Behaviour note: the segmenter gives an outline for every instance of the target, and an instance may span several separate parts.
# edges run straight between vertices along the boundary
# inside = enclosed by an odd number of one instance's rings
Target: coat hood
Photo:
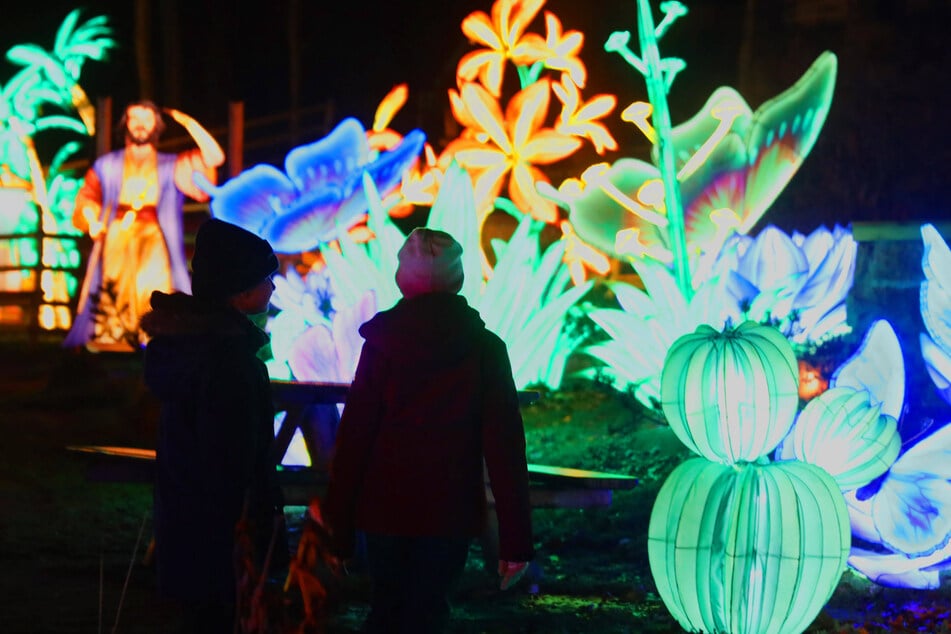
[[[160,398],[182,392],[184,387],[195,382],[205,371],[210,360],[222,358],[239,350],[249,350],[254,354],[269,341],[268,335],[252,323],[246,316],[226,305],[209,303],[183,293],[168,294],[157,291],[151,297],[152,310],[142,317],[141,327],[151,338],[146,350],[145,382]]]
[[[430,293],[409,298],[403,298],[391,309],[379,313],[360,328],[360,333],[369,345],[385,350],[410,367],[438,367],[451,364],[466,355],[481,342],[485,331],[484,322],[476,311],[468,305],[464,297],[448,293]]]

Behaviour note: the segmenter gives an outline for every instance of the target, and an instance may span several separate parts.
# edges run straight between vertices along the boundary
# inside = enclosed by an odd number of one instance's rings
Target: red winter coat
[[[505,342],[486,329],[477,312],[460,295],[434,293],[401,300],[394,308],[379,313],[359,329],[365,343],[340,423],[325,506],[326,517],[345,556],[352,551],[354,530],[399,536],[481,536],[486,524],[486,499],[483,458],[488,471],[498,514],[500,559],[528,562],[533,554],[528,479],[523,425]]]

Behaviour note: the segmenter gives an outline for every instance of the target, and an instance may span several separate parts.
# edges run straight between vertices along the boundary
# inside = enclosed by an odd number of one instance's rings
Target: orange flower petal
[[[546,119],[550,97],[550,80],[542,79],[516,94],[509,103],[506,110],[506,118],[509,125],[512,129],[512,139],[515,146],[520,147],[528,141],[533,131],[538,129]]]
[[[489,148],[484,146],[479,148],[475,148],[458,150],[455,153],[456,158],[461,165],[468,168],[483,169],[493,167],[507,162],[508,156],[497,149]]]
[[[457,121],[467,128],[481,129],[481,126],[471,114],[465,104],[462,98],[453,88],[448,91],[451,110]]]
[[[486,132],[492,140],[497,145],[507,154],[512,153],[512,146],[505,129],[501,110],[496,100],[483,88],[477,84],[469,83],[462,86],[461,97],[471,115],[478,123],[480,128]]]
[[[488,15],[481,11],[477,11],[468,15],[463,21],[461,25],[462,31],[470,40],[500,52],[503,48],[502,40],[496,32]]]
[[[554,223],[558,217],[556,205],[552,202],[538,194],[534,184],[536,181],[549,182],[544,174],[538,170],[525,163],[520,163],[513,168],[510,180],[509,191],[512,201],[519,209],[529,212],[534,217],[547,223]]]
[[[509,31],[509,36],[508,45],[513,45],[537,15],[545,3],[545,0],[521,0],[514,3],[514,15],[511,15],[511,27]]]
[[[520,153],[523,160],[531,163],[548,164],[558,161],[574,153],[581,145],[581,140],[576,137],[559,133],[549,128],[538,132],[521,148]]]
[[[503,182],[502,180],[508,170],[508,165],[499,165],[474,174],[473,187],[477,206],[481,213],[486,213],[494,207],[494,199],[499,196]]]
[[[457,78],[462,81],[472,81],[481,72],[482,68],[490,63],[493,58],[499,57],[500,54],[492,50],[479,49],[468,53],[461,58],[457,66]]]
[[[593,120],[604,116],[611,112],[617,104],[617,100],[614,95],[600,94],[584,104],[577,112],[576,118],[583,120]]]
[[[376,132],[381,132],[385,130],[395,115],[402,107],[406,103],[408,95],[408,86],[404,83],[396,86],[386,95],[379,105],[376,111],[372,130]]]

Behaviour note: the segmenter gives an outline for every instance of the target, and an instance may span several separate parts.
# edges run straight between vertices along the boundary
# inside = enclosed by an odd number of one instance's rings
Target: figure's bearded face
[[[127,120],[126,137],[129,142],[138,145],[147,145],[145,144],[157,145],[158,141],[158,132],[155,112],[149,108],[141,106],[131,106],[127,112]]]

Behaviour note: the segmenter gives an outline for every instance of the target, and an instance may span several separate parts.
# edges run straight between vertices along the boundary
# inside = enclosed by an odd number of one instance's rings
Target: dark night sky
[[[758,0],[746,87],[739,86],[744,0],[698,0],[685,3],[691,12],[673,27],[662,43],[662,54],[683,57],[689,66],[676,80],[669,97],[675,124],[691,116],[719,84],[736,86],[754,109],[793,84],[824,49],[839,55],[839,74],[832,110],[812,154],[767,217],[784,228],[810,230],[818,224],[859,220],[938,220],[951,217],[944,199],[944,180],[951,167],[950,90],[945,87],[951,65],[943,28],[951,14],[947,1],[925,0],[895,3],[872,0],[847,3],[854,19],[796,28],[783,19],[791,2]],[[303,108],[332,99],[335,121],[352,114],[369,126],[377,103],[395,84],[408,82],[411,97],[393,125],[402,131],[421,126],[434,141],[440,137],[447,89],[453,86],[456,63],[471,48],[458,25],[471,10],[490,11],[491,0],[401,0],[379,1],[269,0],[257,14],[240,7],[250,4],[220,0],[151,0],[154,99],[161,105],[176,106],[213,128],[225,126],[229,100],[244,100],[248,120],[289,109],[288,12],[298,5],[300,104]],[[613,30],[636,30],[636,0],[548,0],[544,8],[558,14],[565,28],[587,33],[582,56],[590,75],[587,97],[603,89],[618,93],[620,104],[610,125],[623,150],[608,160],[629,156],[647,159],[637,136],[617,115],[629,101],[647,98],[643,80],[617,56],[603,52],[603,43]],[[119,44],[108,63],[89,62],[84,69],[83,85],[92,96],[112,95],[118,105],[142,95],[134,57],[133,1],[86,1],[84,16],[110,15]],[[50,47],[57,26],[76,3],[46,0],[40,9],[8,15],[0,30],[0,49],[27,41]],[[273,148],[277,162],[293,146]],[[15,72],[9,63],[0,83]],[[540,19],[532,30],[545,33]]]

